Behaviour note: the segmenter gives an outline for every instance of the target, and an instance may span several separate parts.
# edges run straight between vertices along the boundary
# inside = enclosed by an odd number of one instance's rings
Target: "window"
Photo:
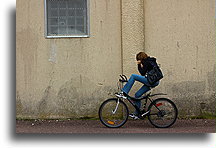
[[[89,35],[89,23],[88,0],[45,0],[45,24],[46,31],[45,36],[48,38],[69,37],[88,37]]]

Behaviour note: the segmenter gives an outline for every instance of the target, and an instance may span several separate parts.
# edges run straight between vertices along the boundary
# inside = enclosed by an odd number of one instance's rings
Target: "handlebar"
[[[121,75],[126,79],[124,80],[128,81],[127,77],[125,75]]]
[[[124,75],[120,75],[121,79],[118,80],[123,83],[125,82],[128,82],[128,80],[126,76]]]

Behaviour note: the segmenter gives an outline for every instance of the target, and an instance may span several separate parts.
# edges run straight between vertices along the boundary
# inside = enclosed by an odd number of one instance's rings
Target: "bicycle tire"
[[[117,128],[122,126],[127,122],[129,113],[127,105],[121,100],[116,98],[110,98],[102,103],[99,109],[99,118],[102,124],[106,126],[106,127],[113,128]],[[118,107],[116,107],[118,102],[119,101]],[[113,113],[114,112],[116,113]]]
[[[166,98],[159,98],[151,102],[151,103],[148,108],[148,112],[149,110],[150,112],[148,115],[148,119],[152,125],[153,125],[158,128],[167,128],[173,125],[176,121],[178,114],[178,110],[175,104],[170,100]]]

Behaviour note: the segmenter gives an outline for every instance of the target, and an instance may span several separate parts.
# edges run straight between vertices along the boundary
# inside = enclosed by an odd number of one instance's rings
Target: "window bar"
[[[87,18],[86,20],[87,16],[87,9],[83,9],[84,16],[83,17],[84,21],[83,19],[84,25],[83,23],[84,30],[84,34],[88,33],[87,32],[87,28],[86,30],[87,26],[87,22],[86,24]],[[84,8],[87,8],[87,3],[85,1],[84,6]]]
[[[77,21],[76,22],[77,17],[76,14],[77,16],[77,11],[76,7],[77,9],[76,5],[77,7],[76,3],[74,9],[75,9],[74,13],[75,12],[74,18],[75,16],[75,27],[74,25],[75,29],[75,34],[77,34],[77,23],[76,25]]]
[[[58,30],[57,31],[59,36],[59,31],[60,33],[59,29],[60,19],[60,10],[59,9],[60,1],[57,1],[57,5],[58,17]]]
[[[68,9],[69,11],[68,6],[68,0],[66,0],[66,30],[67,36],[69,34],[68,29],[68,20],[69,18],[68,15],[69,17],[68,12],[69,14]]]

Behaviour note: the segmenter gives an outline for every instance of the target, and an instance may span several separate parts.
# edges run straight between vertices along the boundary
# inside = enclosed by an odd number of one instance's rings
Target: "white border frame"
[[[87,2],[87,35],[79,35],[63,36],[48,36],[47,23],[47,0],[44,0],[44,22],[45,32],[44,34],[45,38],[86,38],[90,37],[90,0],[86,0]]]

